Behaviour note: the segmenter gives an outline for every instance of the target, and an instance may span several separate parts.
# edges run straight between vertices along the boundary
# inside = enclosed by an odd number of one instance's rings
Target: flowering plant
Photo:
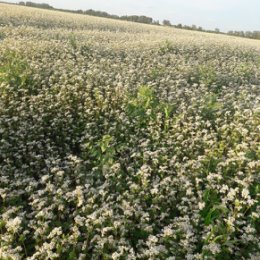
[[[252,40],[124,22],[10,5],[0,4],[0,260],[43,260],[47,259],[68,260],[80,259],[107,260],[155,260],[228,260],[233,259],[258,260],[260,256],[259,190],[260,155],[259,144],[259,105],[260,67],[259,44]]]

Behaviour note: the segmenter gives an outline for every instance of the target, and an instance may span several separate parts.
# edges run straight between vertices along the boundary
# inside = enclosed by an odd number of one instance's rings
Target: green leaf
[[[112,137],[109,135],[104,135],[101,142],[101,145],[100,145],[102,153],[106,152],[107,148],[108,150],[109,145],[112,140]]]

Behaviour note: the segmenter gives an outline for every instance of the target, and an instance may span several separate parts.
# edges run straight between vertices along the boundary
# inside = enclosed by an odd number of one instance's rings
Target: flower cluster
[[[260,260],[260,207],[259,203],[260,159],[259,141],[260,127],[260,66],[259,43],[253,40],[139,24],[44,10],[0,4],[0,260],[31,260],[155,260],[228,260],[233,259]]]

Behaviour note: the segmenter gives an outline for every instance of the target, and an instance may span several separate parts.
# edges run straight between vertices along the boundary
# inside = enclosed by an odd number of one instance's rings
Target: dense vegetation
[[[170,28],[124,22],[46,10],[36,10],[20,6],[0,4],[0,260],[89,260],[236,260],[260,260],[259,190],[260,172],[259,128],[260,118],[260,49],[258,41]]]

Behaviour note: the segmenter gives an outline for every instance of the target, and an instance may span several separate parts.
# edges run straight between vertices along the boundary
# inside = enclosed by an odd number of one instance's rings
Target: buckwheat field
[[[4,4],[0,4],[0,260],[256,260],[260,260],[260,205],[259,201],[260,183],[260,41],[114,20]]]

